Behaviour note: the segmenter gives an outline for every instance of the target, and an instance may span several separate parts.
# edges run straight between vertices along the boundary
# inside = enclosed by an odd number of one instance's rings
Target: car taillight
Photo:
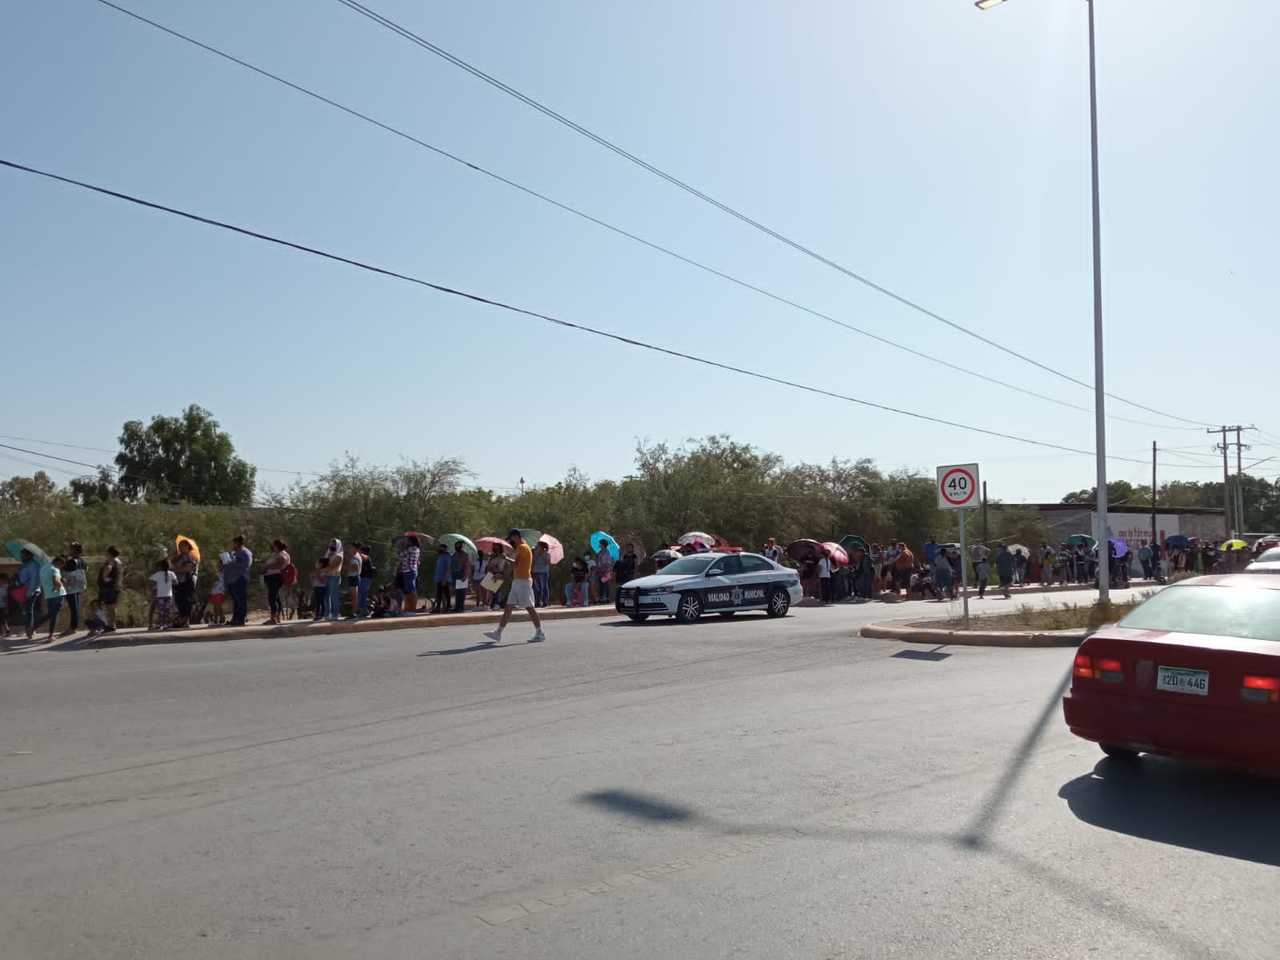
[[[1109,683],[1122,683],[1124,678],[1122,662],[1118,659],[1112,658],[1098,658],[1095,662],[1089,655],[1079,654],[1074,658],[1073,677],[1099,680]]]
[[[1246,675],[1243,679],[1241,694],[1243,699],[1258,702],[1280,702],[1280,678]]]

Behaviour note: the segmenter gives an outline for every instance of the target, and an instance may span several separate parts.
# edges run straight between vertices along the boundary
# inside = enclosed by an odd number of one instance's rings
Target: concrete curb
[[[160,632],[136,631],[117,631],[88,642],[83,635],[20,651],[94,649],[131,645],[221,641],[237,639],[280,639],[458,626],[477,626],[494,625],[500,620],[501,612],[474,611],[458,614],[415,614],[389,618],[329,621],[293,621],[278,625],[255,624],[244,627],[197,627]],[[597,606],[541,608],[538,613],[544,621],[586,618],[606,618],[623,616],[611,606]],[[529,623],[528,616],[522,611],[515,611],[511,621],[512,625]]]
[[[966,631],[947,628],[929,627],[926,622],[917,624],[910,623],[897,625],[886,623],[872,624],[862,627],[859,633],[864,638],[893,640],[934,645],[964,645],[1002,647],[1044,647],[1077,646],[1088,636],[1088,631],[1076,630],[1048,631],[1002,631],[982,630]]]

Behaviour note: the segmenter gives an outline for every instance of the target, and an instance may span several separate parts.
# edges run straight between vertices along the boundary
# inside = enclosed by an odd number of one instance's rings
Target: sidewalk
[[[150,643],[174,643],[218,641],[236,639],[278,639],[341,634],[473,625],[497,625],[502,611],[469,610],[463,613],[433,614],[422,612],[387,618],[331,621],[296,620],[277,625],[254,623],[241,627],[200,625],[189,628],[152,631],[142,628],[123,628],[89,641],[84,633],[56,640],[51,644],[25,644],[20,637],[11,637],[15,651],[94,649]],[[538,609],[543,621],[618,616],[613,605],[598,604],[585,607],[551,607]],[[530,621],[524,611],[515,611],[510,625],[522,627]]]

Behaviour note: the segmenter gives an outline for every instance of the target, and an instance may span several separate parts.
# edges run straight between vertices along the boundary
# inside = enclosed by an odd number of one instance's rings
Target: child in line
[[[317,562],[311,577],[312,589],[312,598],[313,620],[317,621],[324,619],[327,606],[327,570],[329,563],[329,556],[322,556]]]
[[[163,558],[157,562],[155,572],[149,577],[154,585],[154,622],[158,622],[160,631],[168,630],[172,621],[172,606],[173,590],[177,580],[177,576],[170,568],[170,564],[168,558]]]
[[[108,626],[104,606],[100,600],[95,600],[92,606],[90,614],[85,624],[88,631],[86,639],[95,639],[106,631]]]
[[[370,616],[373,618],[382,618],[388,615],[390,608],[391,601],[388,586],[384,585],[376,590],[370,598]]]
[[[223,576],[220,572],[213,585],[210,596],[211,613],[206,622],[211,626],[218,625],[225,622],[224,607],[226,590]]]

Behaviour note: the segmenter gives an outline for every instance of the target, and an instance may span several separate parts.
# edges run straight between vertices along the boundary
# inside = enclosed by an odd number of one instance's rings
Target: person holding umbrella
[[[614,560],[608,549],[602,547],[596,556],[593,569],[594,590],[596,603],[610,603],[610,592],[613,576]]]
[[[185,537],[179,537],[176,546],[176,552],[170,559],[170,568],[178,580],[173,588],[173,601],[177,611],[176,627],[189,627],[194,604],[199,563],[199,554],[193,541]]]
[[[17,576],[17,585],[20,592],[24,616],[25,638],[30,641],[34,636],[41,593],[40,565],[36,561],[33,552],[23,547],[19,552],[20,567]]]
[[[459,541],[455,545],[455,549],[451,559],[451,575],[453,580],[454,596],[454,612],[464,612],[468,586],[472,567],[472,562],[463,542]]]
[[[489,641],[496,644],[501,641],[502,633],[509,621],[514,607],[520,607],[526,611],[535,627],[535,632],[529,643],[543,642],[546,638],[535,603],[532,577],[533,555],[529,545],[525,543],[519,530],[513,529],[508,533],[508,541],[516,550],[511,585],[497,630],[483,634]]]

